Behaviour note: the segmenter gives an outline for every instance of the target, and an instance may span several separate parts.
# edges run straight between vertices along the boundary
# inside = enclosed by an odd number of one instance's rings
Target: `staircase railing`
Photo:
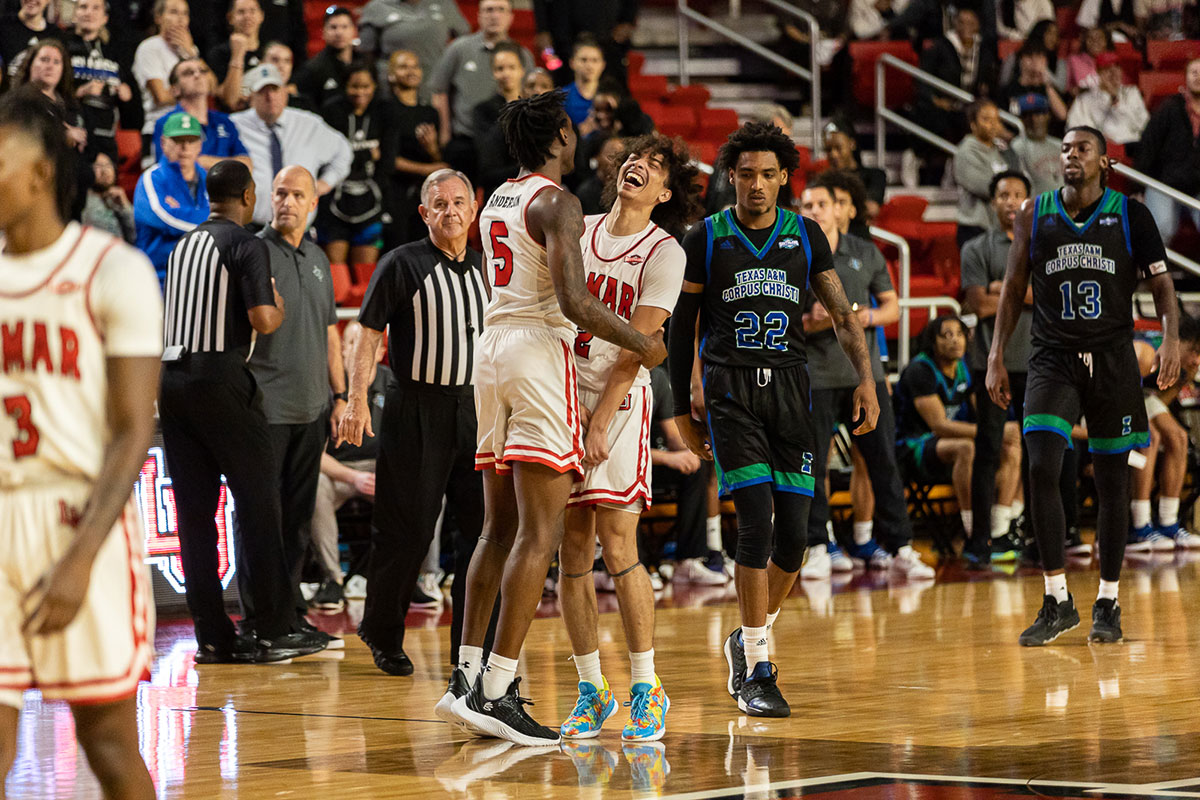
[[[884,161],[887,122],[893,124],[951,154],[957,149],[955,145],[886,107],[886,67],[892,67],[911,75],[915,79],[961,100],[968,101],[975,99],[972,95],[890,54],[881,55],[876,64],[876,148],[877,164],[882,165]],[[1115,163],[1110,168],[1117,174],[1165,194],[1173,200],[1189,208],[1200,210],[1200,200],[1190,197],[1155,179],[1127,165]],[[1177,266],[1200,277],[1200,263],[1167,247],[1167,258]],[[1000,115],[1002,119],[1015,125],[1021,132],[1025,131],[1020,119],[1006,111],[1001,110]],[[907,297],[907,293],[901,292],[901,298]]]
[[[678,0],[677,8],[679,67],[679,85],[690,85],[689,46],[689,21],[694,22],[710,30],[765,59],[809,84],[811,88],[812,151],[819,152],[821,145],[821,105],[820,66],[818,60],[818,47],[820,39],[819,24],[814,16],[781,0],[760,0],[802,21],[808,26],[810,38],[810,66],[806,68],[790,60],[715,20],[689,7],[688,0]]]

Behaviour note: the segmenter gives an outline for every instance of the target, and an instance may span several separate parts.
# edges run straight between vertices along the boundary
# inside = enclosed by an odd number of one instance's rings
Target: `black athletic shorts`
[[[1026,390],[1023,431],[1050,431],[1063,436],[1070,447],[1072,427],[1084,414],[1089,436],[1089,451],[1095,453],[1119,453],[1146,447],[1149,442],[1149,427],[1141,384],[1140,370],[1133,345],[1131,341],[1110,350],[1089,352],[1036,347],[1030,359]]]
[[[804,365],[774,369],[706,364],[704,368],[704,390],[714,461],[722,494],[751,485],[772,482],[776,490],[812,496],[814,491],[813,456],[815,437],[811,414],[808,370]]]
[[[914,437],[903,439],[897,442],[896,447],[897,464],[902,477],[907,481],[925,485],[947,484],[952,482],[952,465],[941,460],[936,453],[937,436],[931,432]]]

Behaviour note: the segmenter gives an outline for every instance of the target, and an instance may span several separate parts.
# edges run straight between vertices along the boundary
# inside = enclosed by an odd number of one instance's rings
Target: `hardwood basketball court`
[[[776,625],[772,652],[793,717],[767,721],[745,718],[726,693],[721,643],[738,618],[731,589],[669,588],[660,601],[656,648],[659,673],[673,702],[662,746],[621,747],[619,713],[598,738],[556,750],[528,750],[492,740],[474,740],[436,719],[431,711],[448,678],[448,629],[437,615],[409,616],[420,621],[406,642],[417,671],[413,678],[387,677],[374,668],[369,652],[352,633],[362,606],[317,620],[324,629],[346,634],[346,648],[280,666],[194,666],[190,623],[160,622],[153,680],[140,689],[142,751],[162,798],[497,798],[823,798],[1200,797],[1200,692],[1196,656],[1200,643],[1200,556],[1163,555],[1128,564],[1121,586],[1125,643],[1090,647],[1085,638],[1098,575],[1089,565],[1077,565],[1069,578],[1084,624],[1046,649],[1019,648],[1016,636],[1035,616],[1043,590],[1040,573],[973,575],[952,567],[940,570],[937,584],[888,583],[883,576],[858,573],[844,585],[807,581],[797,588]],[[97,798],[100,792],[74,742],[69,710],[29,694],[22,719],[20,752],[8,786],[9,798]],[[531,712],[542,723],[558,724],[574,704],[576,676],[566,636],[553,600],[544,602],[523,653],[521,694],[537,701]],[[628,664],[616,613],[601,615],[604,670],[619,698],[627,692]],[[614,610],[612,597],[601,596],[602,610]]]

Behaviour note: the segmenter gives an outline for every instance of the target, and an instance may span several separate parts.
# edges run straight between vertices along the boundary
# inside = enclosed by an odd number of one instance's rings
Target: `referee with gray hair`
[[[186,595],[198,645],[196,664],[281,661],[325,649],[325,640],[301,631],[292,605],[281,534],[281,508],[270,436],[259,390],[246,364],[257,334],[270,334],[284,321],[283,300],[274,288],[266,244],[246,230],[255,205],[255,184],[247,166],[228,159],[213,166],[205,178],[212,216],[179,240],[167,261],[163,369],[159,410],[167,460],[174,490]],[[224,607],[218,569],[216,514],[222,473],[235,500],[243,535],[236,540],[238,568],[250,579],[241,584],[250,591],[257,614],[254,636],[238,637]]]
[[[338,440],[360,445],[363,435],[373,435],[367,401],[368,380],[378,344],[387,328],[389,357],[394,376],[385,398],[376,469],[376,491],[367,577],[367,596],[359,635],[371,649],[377,667],[390,675],[412,675],[414,666],[403,650],[406,615],[422,562],[433,537],[444,496],[455,513],[461,534],[455,545],[451,663],[456,662],[461,634],[467,569],[483,523],[482,480],[474,468],[477,426],[472,379],[473,362],[487,300],[481,254],[467,247],[468,232],[477,212],[473,186],[463,173],[446,168],[432,173],[422,185],[419,211],[430,235],[392,250],[381,259],[373,275],[358,317],[363,329],[349,360],[349,403],[341,419]]]

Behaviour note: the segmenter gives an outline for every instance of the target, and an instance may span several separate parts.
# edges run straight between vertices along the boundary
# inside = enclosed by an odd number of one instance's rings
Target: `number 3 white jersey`
[[[583,261],[589,291],[627,323],[639,305],[661,308],[669,312],[673,310],[682,287],[686,258],[682,248],[672,235],[652,223],[637,233],[627,236],[613,236],[606,229],[607,214],[586,216],[582,241]],[[621,351],[621,347],[584,332],[578,332],[574,346],[580,390],[597,393],[603,392],[609,374]],[[649,371],[642,366],[633,385],[637,387],[650,385]]]
[[[575,335],[576,327],[562,314],[550,275],[545,247],[533,239],[526,224],[526,215],[529,204],[544,190],[561,188],[557,183],[540,174],[532,173],[516,179],[511,179],[497,188],[487,202],[480,216],[480,230],[484,252],[486,276],[492,293],[484,315],[485,329],[497,325],[518,325],[524,327],[546,327],[569,342]]]
[[[111,235],[71,222],[56,242],[41,251],[17,256],[0,253],[0,344],[3,350],[0,383],[0,490],[56,481],[64,476],[94,480],[100,471],[104,448],[108,442],[106,357],[160,356],[162,347],[162,300],[153,269],[145,255]],[[145,386],[140,390],[157,395],[158,386]]]

